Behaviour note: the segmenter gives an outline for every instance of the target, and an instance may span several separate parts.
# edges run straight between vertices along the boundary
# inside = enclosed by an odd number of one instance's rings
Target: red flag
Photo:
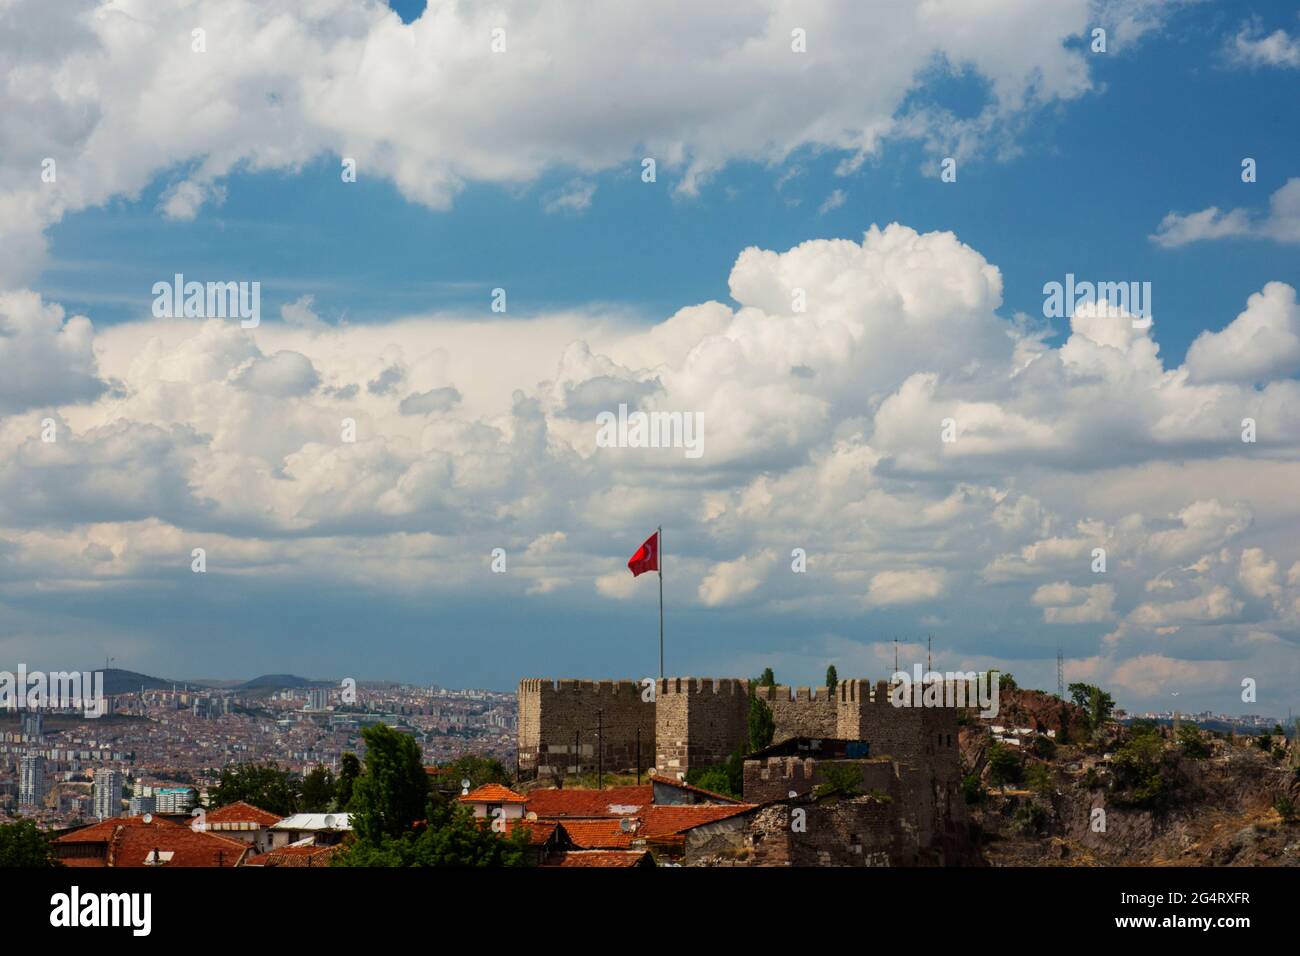
[[[657,531],[646,540],[629,560],[627,565],[635,577],[647,571],[655,571],[659,569],[659,532]]]

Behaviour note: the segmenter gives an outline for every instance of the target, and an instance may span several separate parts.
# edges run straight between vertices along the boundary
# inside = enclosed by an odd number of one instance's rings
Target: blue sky
[[[1011,669],[1024,684],[1053,687],[1059,646],[1070,678],[1101,683],[1131,708],[1186,704],[1280,715],[1300,704],[1300,507],[1300,308],[1300,20],[1292,5],[1062,0],[1017,9],[973,4],[930,18],[909,2],[808,4],[809,53],[792,57],[786,8],[765,0],[665,13],[506,2],[500,12],[450,5],[360,3],[325,22],[294,0],[160,8],[147,30],[89,16],[91,1],[63,39],[37,36],[21,61],[34,81],[2,106],[21,149],[0,163],[0,332],[0,644],[32,666],[76,668],[112,653],[123,667],[185,679],[289,672],[511,688],[521,676],[642,677],[657,666],[656,588],[622,566],[655,523],[668,527],[669,671],[741,676],[771,664],[789,682],[815,683],[833,661],[842,675],[885,676],[896,636],[913,660],[933,632],[938,665]],[[709,445],[701,461],[595,446],[591,412],[621,403],[704,416]],[[1070,272],[1081,280],[1151,282],[1155,329],[1140,334],[1091,318],[1044,320],[1042,287]],[[262,326],[152,318],[152,285],[175,275],[262,283]],[[804,283],[813,303],[805,319],[790,313],[789,287]],[[493,59],[486,37],[507,22],[510,52]],[[966,436],[945,449],[937,428],[950,415]],[[59,159],[57,185],[32,179],[44,157]],[[1109,53],[1090,52],[1088,30],[1108,25]],[[340,181],[340,156],[358,156],[358,182]],[[1258,444],[1237,439],[1243,416],[1259,420]],[[1242,677],[1262,681],[1258,703],[1239,699]],[[808,550],[810,573],[790,572],[791,548]],[[1088,568],[1094,546],[1111,554],[1105,577]],[[488,309],[496,286],[509,290],[506,318]],[[957,155],[957,182],[940,182],[938,162]],[[511,571],[492,575],[487,556],[500,545]],[[54,444],[36,437],[46,417],[63,429]],[[641,182],[645,155],[659,161],[657,183]],[[209,553],[205,574],[190,571],[192,547]],[[190,48],[193,24],[207,29],[205,53]],[[1257,161],[1257,182],[1241,181],[1242,158]],[[346,419],[359,423],[359,441],[338,438]]]
[[[1130,54],[1092,56],[1099,91],[1036,115],[1013,140],[1020,153],[1012,158],[982,157],[960,165],[957,184],[939,183],[921,143],[902,139],[846,177],[836,175],[843,153],[804,148],[780,165],[737,162],[715,177],[698,197],[674,196],[672,171],[652,185],[641,183],[639,157],[596,176],[560,168],[519,187],[469,184],[448,211],[435,211],[409,202],[389,183],[362,176],[356,185],[340,186],[337,156],[319,157],[299,172],[240,173],[227,178],[225,203],[193,222],[161,222],[154,209],[177,170],[164,172],[139,196],[69,216],[50,232],[53,257],[35,287],[69,307],[93,313],[97,323],[129,320],[149,306],[153,278],[173,268],[194,275],[263,274],[263,294],[271,309],[310,293],[324,318],[367,321],[426,311],[456,310],[492,317],[486,307],[492,287],[506,285],[518,314],[605,304],[657,321],[684,305],[728,297],[725,275],[741,249],[751,245],[780,250],[813,238],[859,238],[868,225],[900,221],[920,230],[951,230],[1001,269],[1005,280],[1004,316],[1020,311],[1041,318],[1042,285],[1066,274],[1152,281],[1162,353],[1176,363],[1199,330],[1225,325],[1267,279],[1300,279],[1295,248],[1246,239],[1166,251],[1148,240],[1165,214],[1210,206],[1259,208],[1294,174],[1300,107],[1273,71],[1232,69],[1218,61],[1223,38],[1246,18],[1209,3],[1177,11],[1167,28]],[[988,93],[979,78],[937,71],[908,101],[972,115]],[[544,212],[544,200],[577,176],[597,184],[591,207],[580,214]],[[1287,3],[1253,6],[1268,28],[1295,26]],[[1257,183],[1240,181],[1242,157],[1258,160]],[[838,188],[848,196],[841,207],[820,213],[821,204]],[[393,5],[406,18],[424,4]]]

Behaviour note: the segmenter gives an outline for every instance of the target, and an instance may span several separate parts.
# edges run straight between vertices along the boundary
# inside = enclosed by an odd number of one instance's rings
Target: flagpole
[[[658,550],[657,560],[659,583],[659,611],[660,675],[661,681],[664,677],[664,647],[663,624],[663,552],[662,525],[657,528]]]

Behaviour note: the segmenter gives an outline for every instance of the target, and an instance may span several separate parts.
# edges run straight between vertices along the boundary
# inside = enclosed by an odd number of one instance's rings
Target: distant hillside
[[[170,689],[173,685],[173,681],[123,669],[111,668],[103,671],[104,677],[104,695],[115,695],[139,691],[142,686],[146,689]]]
[[[273,674],[260,676],[235,686],[237,690],[256,690],[294,688],[299,688],[324,685],[332,682],[327,681],[306,679],[295,675],[281,674]]]

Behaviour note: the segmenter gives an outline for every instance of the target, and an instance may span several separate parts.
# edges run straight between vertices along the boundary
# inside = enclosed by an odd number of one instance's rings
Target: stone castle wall
[[[532,678],[521,680],[518,692],[519,714],[519,760],[521,771],[558,772],[568,775],[596,770],[600,764],[606,772],[638,766],[638,730],[640,734],[640,766],[648,770],[655,757],[655,703],[643,699],[642,687],[634,681],[549,680]],[[597,754],[597,744],[603,738],[602,754]]]
[[[640,731],[640,766],[671,776],[723,761],[748,743],[748,680],[702,678],[665,678],[655,682],[653,700],[647,700],[649,689],[634,681],[598,681],[523,679],[519,686],[519,764],[527,772],[554,767],[569,773],[596,769],[597,726],[603,729],[603,764],[606,771],[634,769],[637,765],[636,733]],[[832,738],[868,741],[872,754],[928,767],[944,785],[957,778],[958,712],[953,708],[894,707],[890,700],[888,683],[845,679],[834,689],[778,686],[757,688],[755,693],[769,705],[775,721],[774,744],[793,737]]]
[[[705,766],[726,760],[748,737],[748,681],[741,679],[666,678],[658,681],[656,688],[656,769],[669,776],[684,772],[692,766]]]

